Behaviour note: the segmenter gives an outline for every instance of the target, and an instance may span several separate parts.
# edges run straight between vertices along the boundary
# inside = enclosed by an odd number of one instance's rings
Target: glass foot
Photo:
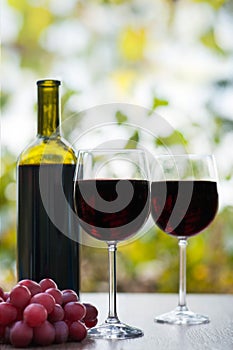
[[[182,325],[195,325],[209,323],[210,321],[209,317],[204,315],[198,314],[191,311],[186,307],[177,307],[176,309],[172,311],[156,317],[154,322]]]
[[[140,337],[144,335],[142,331],[140,329],[132,327],[123,323],[119,322],[115,323],[107,323],[107,322],[101,325],[92,328],[88,330],[88,334],[91,338],[112,339],[126,339]]]

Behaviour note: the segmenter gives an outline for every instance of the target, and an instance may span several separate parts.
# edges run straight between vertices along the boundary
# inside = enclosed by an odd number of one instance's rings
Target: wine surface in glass
[[[213,181],[196,180],[194,181],[182,180],[180,181],[158,181],[152,182],[151,189],[151,212],[154,220],[160,229],[169,234],[180,237],[188,237],[198,233],[208,226],[215,216],[218,208],[218,202],[217,183]]]
[[[145,222],[148,216],[149,208],[149,183],[147,180],[131,179],[97,179],[91,180],[78,180],[75,184],[75,201],[76,209],[81,225],[86,232],[97,239],[105,241],[119,241],[127,239],[138,231]],[[132,197],[127,204],[127,191],[130,182],[132,190]],[[117,193],[117,186],[120,181],[124,193]],[[102,200],[104,200],[107,210],[105,210],[102,204]],[[108,203],[111,208],[111,210],[108,210]],[[116,203],[115,210],[113,201]]]

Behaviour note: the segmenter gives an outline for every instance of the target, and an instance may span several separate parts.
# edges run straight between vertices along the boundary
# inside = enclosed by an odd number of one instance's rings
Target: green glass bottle
[[[17,271],[19,280],[28,278],[37,281],[48,277],[54,279],[60,289],[73,289],[79,294],[79,247],[78,240],[79,228],[76,216],[73,210],[73,178],[76,160],[75,152],[69,144],[61,137],[60,130],[59,89],[60,81],[54,80],[41,80],[37,82],[38,88],[38,133],[36,139],[20,154],[17,165],[18,210],[17,231]]]

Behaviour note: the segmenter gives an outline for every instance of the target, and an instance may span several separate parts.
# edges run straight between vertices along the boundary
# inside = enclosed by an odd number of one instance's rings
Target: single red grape
[[[52,312],[49,314],[48,319],[51,323],[52,323],[63,320],[64,318],[65,313],[64,310],[61,305],[57,304],[55,304],[55,306]]]
[[[86,309],[84,305],[82,303],[78,302],[68,302],[64,307],[65,315],[65,319],[72,321],[75,321],[83,319],[86,313]]]
[[[56,282],[49,278],[44,278],[46,279],[42,279],[39,283],[41,287],[42,292],[43,292],[50,288],[57,288],[57,286]]]
[[[17,308],[11,304],[6,302],[2,302],[1,304],[0,302],[0,325],[2,326],[6,326],[10,324],[11,323],[16,320],[17,314]]]
[[[36,282],[32,280],[28,279],[25,279],[18,282],[19,285],[23,285],[27,287],[30,291],[31,292],[31,296],[33,296],[38,293],[41,293],[41,286]]]
[[[48,313],[47,312],[46,308],[43,305],[35,303],[31,303],[33,304],[30,304],[24,309],[23,318],[26,323],[31,327],[37,327],[41,325],[47,318]]]
[[[86,308],[86,313],[84,319],[84,321],[91,321],[96,319],[98,315],[98,311],[96,307],[93,305],[89,303],[83,303],[83,304]]]
[[[22,285],[16,285],[11,291],[9,297],[10,303],[19,308],[25,308],[25,307],[29,302],[31,298],[31,293],[29,289],[26,286]]]
[[[87,328],[91,328],[95,326],[96,326],[96,325],[98,321],[97,317],[96,319],[92,320],[83,320],[84,323]]]
[[[69,330],[70,339],[76,341],[82,341],[87,335],[87,330],[85,326],[82,322],[78,321],[75,321],[70,325]]]
[[[66,323],[67,322],[62,321],[58,321],[53,324],[55,331],[55,340],[54,342],[58,344],[66,342],[68,340],[69,332],[69,328]]]
[[[63,290],[62,292],[63,304],[65,304],[69,302],[74,302],[79,300],[77,293],[72,290]]]
[[[24,322],[22,321],[17,321],[12,327],[10,330],[10,342],[13,346],[18,347],[24,347],[28,346],[31,342],[33,337],[33,331],[31,327]]]
[[[53,296],[57,304],[58,304],[62,305],[63,301],[62,293],[59,289],[55,288],[50,288],[45,291],[45,292]]]
[[[55,305],[55,300],[53,296],[47,293],[43,292],[37,294],[32,297],[30,303],[37,303],[43,305],[46,309],[49,315],[53,310]]]
[[[53,343],[55,339],[55,330],[53,326],[50,322],[46,320],[41,326],[37,327],[34,328],[33,333],[33,338],[34,342],[38,345],[43,345],[41,346],[49,345]]]

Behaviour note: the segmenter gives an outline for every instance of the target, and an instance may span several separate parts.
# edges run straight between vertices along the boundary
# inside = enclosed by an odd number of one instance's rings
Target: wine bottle
[[[59,91],[60,80],[41,80],[37,82],[38,94],[38,131],[36,139],[20,154],[17,164],[17,190],[18,194],[17,207],[17,271],[19,280],[29,278],[38,282],[44,278],[53,278],[60,289],[72,289],[79,293],[79,247],[78,240],[79,228],[76,216],[73,210],[73,178],[76,160],[76,154],[70,145],[61,137],[60,130]]]

